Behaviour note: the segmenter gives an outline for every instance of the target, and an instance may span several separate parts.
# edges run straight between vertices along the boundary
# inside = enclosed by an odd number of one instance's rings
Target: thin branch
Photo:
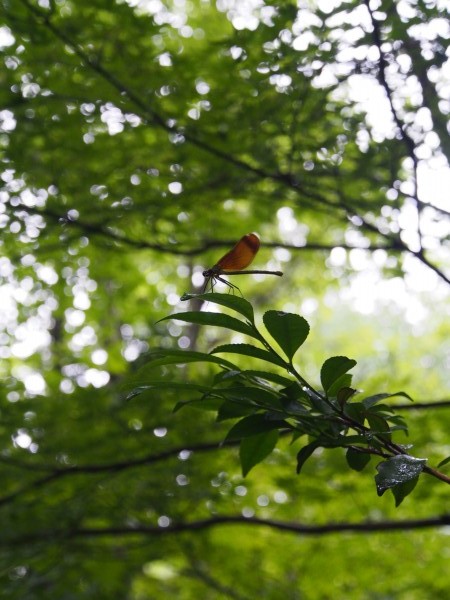
[[[450,277],[447,277],[445,273],[427,259],[424,254],[423,250],[421,250],[416,252],[410,251],[413,256],[414,256],[426,266],[436,273],[436,274],[446,282],[450,284]]]
[[[436,478],[448,484],[450,484],[450,476],[445,475],[444,473],[426,465],[423,468],[423,472]]]
[[[267,528],[305,536],[334,534],[339,533],[365,533],[407,531],[421,529],[446,527],[450,526],[450,514],[444,514],[440,516],[419,519],[372,521],[367,521],[356,523],[350,522],[330,523],[318,525],[310,525],[272,519],[265,519],[257,517],[245,517],[241,515],[217,516],[190,522],[180,522],[171,524],[166,527],[141,525],[133,527],[118,526],[114,527],[63,529],[45,530],[13,539],[1,538],[0,543],[9,547],[36,543],[44,543],[55,539],[66,540],[85,538],[117,537],[124,536],[142,536],[159,537],[182,533],[188,531],[202,531],[218,526],[235,525]]]
[[[200,255],[212,248],[226,248],[234,245],[235,240],[205,240],[202,245],[195,248],[186,248],[149,242],[148,240],[136,240],[103,225],[90,223],[79,219],[75,220],[67,215],[63,215],[48,208],[36,209],[21,205],[13,208],[18,211],[23,211],[29,214],[39,214],[50,218],[66,226],[75,227],[93,235],[99,235],[115,242],[139,249],[147,249],[162,253],[178,256],[190,257]],[[338,242],[333,244],[308,243],[302,246],[277,242],[265,242],[264,246],[270,248],[282,248],[297,252],[302,251],[321,251],[328,252],[339,246],[347,250],[362,249],[371,252],[378,250],[411,254],[432,270],[441,278],[450,284],[450,279],[437,267],[427,259],[422,251],[415,252],[408,248],[400,238],[382,233],[373,225],[355,212],[352,208],[342,201],[341,206],[347,213],[349,218],[357,216],[366,229],[377,235],[381,235],[387,242],[382,244],[373,244],[369,247],[360,247]]]
[[[60,477],[60,471],[56,471],[46,476],[36,480],[30,484],[21,487],[15,491],[0,498],[0,506],[2,506],[13,502],[20,496],[25,493],[35,489],[38,489],[43,486]]]
[[[450,400],[439,400],[441,401],[420,402],[408,403],[394,404],[390,405],[393,409],[398,410],[421,410],[433,408],[450,408]]]
[[[378,230],[378,228],[369,221],[356,212],[354,209],[341,199],[341,206],[345,209],[350,220],[354,223],[356,227],[359,225],[353,222],[355,218],[359,220],[361,225],[366,229],[383,238],[392,244],[394,250],[400,252],[410,254],[416,258],[426,266],[432,270],[443,280],[450,285],[450,278],[435,265],[426,258],[423,250],[415,251],[409,248],[403,241],[400,236],[393,236]]]
[[[83,232],[106,237],[112,241],[142,250],[151,250],[165,254],[188,257],[198,256],[211,249],[218,248],[228,248],[236,243],[235,239],[222,240],[212,239],[207,239],[200,245],[194,248],[154,243],[147,240],[140,240],[129,237],[103,225],[95,224],[78,219],[71,218],[66,214],[57,213],[50,208],[36,209],[21,205],[13,209],[35,215],[37,214],[47,217],[65,226],[79,229]],[[264,248],[281,248],[293,251],[312,251],[329,252],[337,247],[350,250],[360,249],[369,251],[382,250],[394,252],[403,252],[406,248],[400,247],[395,239],[389,238],[389,244],[373,244],[369,247],[361,247],[342,242],[337,242],[333,244],[325,244],[309,242],[302,246],[279,242],[264,242]]]
[[[380,83],[385,91],[390,107],[391,112],[395,123],[400,133],[402,139],[406,147],[408,155],[412,160],[415,165],[417,165],[417,158],[415,152],[416,147],[414,141],[408,134],[406,130],[406,126],[400,118],[395,108],[391,90],[387,81],[386,72],[389,65],[382,50],[382,38],[380,24],[375,18],[372,10],[370,6],[370,0],[364,0],[367,9],[370,17],[373,31],[372,36],[374,43],[378,50],[379,56],[378,64],[379,68],[378,74]]]
[[[372,35],[373,40],[378,50],[379,56],[378,64],[379,66],[378,78],[386,94],[394,121],[400,133],[403,142],[406,148],[407,153],[413,164],[413,175],[412,179],[413,189],[411,196],[416,204],[417,214],[417,231],[420,242],[420,248],[422,251],[421,212],[423,206],[418,197],[418,188],[417,184],[418,176],[418,159],[416,153],[416,145],[414,141],[407,131],[407,126],[400,118],[394,104],[392,91],[388,83],[386,74],[388,66],[388,63],[382,49],[382,37],[380,24],[375,18],[372,10],[370,6],[370,0],[364,0],[366,6],[371,20],[373,30]]]
[[[183,570],[182,575],[201,581],[209,588],[229,599],[238,600],[246,600],[246,598],[240,594],[233,588],[223,584],[197,564],[191,561],[191,567]]]
[[[49,483],[57,480],[69,475],[90,474],[117,473],[132,468],[149,465],[169,459],[179,455],[182,451],[195,452],[208,452],[212,450],[217,450],[225,446],[231,447],[236,446],[240,443],[236,441],[226,441],[224,442],[214,442],[192,445],[185,445],[174,448],[155,454],[150,454],[146,456],[135,459],[126,460],[103,464],[80,465],[58,468],[48,465],[43,465],[26,463],[0,456],[0,462],[21,469],[47,472],[48,474],[27,484],[22,486],[15,491],[0,498],[0,506],[10,503],[15,500],[18,496],[41,487]]]

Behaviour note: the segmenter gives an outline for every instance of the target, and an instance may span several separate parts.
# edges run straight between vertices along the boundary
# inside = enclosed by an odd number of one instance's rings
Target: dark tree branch
[[[79,229],[83,232],[105,237],[115,242],[139,249],[147,249],[166,254],[189,257],[198,256],[211,249],[218,248],[228,248],[236,243],[236,239],[220,240],[215,239],[207,240],[195,248],[153,243],[146,240],[136,240],[102,225],[90,223],[79,219],[75,220],[66,215],[60,214],[48,208],[36,209],[20,205],[14,209],[19,211],[23,211],[29,214],[38,214],[50,218],[64,226]],[[264,246],[268,248],[282,248],[294,251],[321,251],[328,252],[339,246],[347,250],[362,249],[369,251],[381,250],[397,252],[403,252],[405,248],[399,246],[395,239],[389,239],[390,243],[382,244],[373,244],[369,247],[359,247],[345,243],[323,244],[309,242],[303,246],[277,242],[264,242]]]
[[[408,155],[417,166],[417,158],[415,152],[416,147],[414,140],[407,134],[406,126],[400,118],[395,108],[391,90],[387,81],[386,72],[389,65],[383,52],[382,47],[383,40],[379,21],[375,19],[374,14],[370,6],[370,0],[363,0],[366,6],[371,20],[372,28],[372,36],[374,43],[378,50],[379,56],[378,64],[379,68],[378,75],[379,81],[385,91],[393,118],[396,125],[407,150]]]
[[[447,283],[450,284],[450,278],[442,271],[435,265],[429,261],[429,259],[425,257],[423,250],[421,250],[416,252],[410,251],[412,255],[416,257],[420,261],[434,272],[442,279]]]
[[[184,445],[155,454],[151,454],[141,457],[103,464],[77,465],[60,468],[56,468],[51,465],[36,464],[2,456],[0,456],[0,462],[17,469],[41,472],[48,474],[21,487],[15,491],[0,498],[0,506],[13,502],[18,496],[70,475],[117,473],[130,469],[157,463],[177,456],[183,451],[188,451],[194,453],[214,451],[225,447],[235,447],[239,445],[238,441],[221,441],[192,445]],[[442,400],[442,401],[411,403],[392,405],[397,410],[426,410],[432,408],[450,408],[450,400]],[[424,471],[447,483],[450,481],[447,476],[430,467],[425,467]]]
[[[418,159],[416,153],[416,145],[413,139],[408,133],[406,124],[401,119],[396,109],[394,104],[392,91],[387,81],[386,73],[388,67],[388,63],[382,49],[382,36],[380,24],[375,17],[370,6],[370,0],[364,0],[366,6],[369,13],[373,29],[372,36],[374,43],[378,49],[379,57],[378,63],[379,67],[378,77],[387,97],[392,115],[406,149],[407,153],[413,164],[413,176],[412,180],[413,186],[413,192],[410,196],[414,199],[417,209],[417,231],[420,242],[420,249],[422,252],[421,215],[423,204],[418,197],[417,177],[418,169]]]
[[[200,255],[211,248],[228,248],[234,245],[236,240],[205,240],[203,244],[195,248],[186,248],[149,242],[145,240],[136,240],[103,225],[91,223],[79,219],[75,220],[66,214],[57,213],[50,208],[36,209],[21,205],[13,208],[18,212],[22,211],[31,214],[38,214],[50,218],[64,226],[77,228],[86,233],[103,237],[116,243],[124,244],[142,250],[146,249],[172,255],[190,257]],[[382,244],[372,244],[367,248],[361,248],[370,252],[380,249],[391,252],[408,253],[414,256],[450,285],[450,279],[437,267],[427,259],[422,251],[413,251],[408,248],[399,237],[394,237],[388,234],[381,233],[375,226],[359,215],[349,206],[342,201],[341,206],[351,220],[356,217],[367,230],[377,235],[381,235],[387,242]],[[337,247],[341,247],[347,250],[361,249],[355,246],[344,243],[328,244],[308,243],[304,246],[274,242],[265,242],[264,246],[271,248],[282,248],[297,252],[302,251],[321,251],[328,252]]]
[[[119,526],[115,527],[65,529],[45,530],[13,539],[1,539],[0,545],[16,546],[53,541],[54,539],[65,540],[88,538],[135,536],[144,536],[159,537],[182,533],[188,531],[203,531],[217,526],[240,525],[255,527],[263,527],[304,536],[321,535],[340,533],[365,533],[407,531],[421,529],[445,527],[450,525],[450,513],[439,516],[419,519],[374,521],[330,523],[319,525],[309,525],[272,519],[265,519],[257,517],[245,517],[241,515],[219,516],[188,522],[173,523],[166,527],[141,525],[134,527]]]
[[[392,407],[396,410],[420,410],[434,408],[446,408],[450,407],[450,400],[438,400],[440,401],[420,402],[409,403],[393,404]]]
[[[415,251],[409,248],[403,241],[400,236],[393,236],[390,234],[384,233],[366,219],[359,214],[350,206],[341,199],[341,204],[345,209],[350,220],[354,223],[355,227],[359,227],[357,223],[355,223],[355,219],[359,221],[361,226],[377,235],[379,235],[387,241],[386,247],[390,246],[387,244],[392,244],[394,250],[403,253],[409,254],[413,256],[433,271],[444,281],[450,285],[450,278],[427,258],[422,249]]]
[[[179,455],[181,451],[197,452],[206,452],[219,449],[224,446],[237,446],[239,442],[233,441],[228,441],[224,442],[214,442],[192,445],[191,446],[185,445],[174,448],[155,454],[150,454],[143,457],[104,464],[78,465],[60,468],[55,468],[54,466],[38,464],[31,465],[28,463],[0,456],[0,462],[20,469],[47,472],[48,474],[36,480],[21,487],[17,490],[0,498],[0,506],[7,504],[15,500],[19,496],[69,475],[86,474],[93,474],[116,473],[132,468],[149,465],[169,459]]]
[[[206,240],[199,246],[193,248],[174,245],[167,245],[149,242],[148,240],[139,240],[129,237],[103,225],[91,223],[78,219],[71,218],[66,214],[60,214],[48,208],[36,209],[20,205],[14,208],[15,211],[22,211],[31,214],[38,214],[51,219],[65,227],[76,228],[87,234],[98,235],[117,243],[144,250],[151,250],[165,254],[188,257],[198,256],[211,249],[218,248],[228,248],[236,243],[236,239],[220,240],[214,239]],[[373,244],[369,247],[359,247],[343,242],[337,242],[333,244],[324,244],[309,242],[303,246],[277,242],[264,242],[264,247],[271,248],[281,248],[293,251],[318,251],[329,252],[337,247],[348,250],[361,249],[369,251],[382,250],[394,252],[404,252],[407,248],[399,244],[395,238],[387,238],[387,244]],[[379,234],[375,227],[371,225],[371,230]]]

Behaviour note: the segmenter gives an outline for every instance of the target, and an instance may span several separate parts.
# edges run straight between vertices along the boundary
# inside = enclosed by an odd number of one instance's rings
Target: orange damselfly
[[[220,281],[228,286],[232,289],[240,289],[220,276],[225,275],[262,274],[267,274],[279,276],[284,274],[280,271],[258,270],[244,270],[253,260],[260,247],[260,240],[258,236],[252,232],[243,236],[230,251],[225,254],[212,268],[203,271],[203,275],[206,280],[203,292],[207,289],[208,284],[211,284],[211,291],[216,281]]]

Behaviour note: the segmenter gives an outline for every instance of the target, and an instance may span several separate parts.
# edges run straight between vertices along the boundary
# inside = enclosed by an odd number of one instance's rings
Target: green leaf
[[[182,301],[193,299],[198,299],[224,306],[233,310],[239,313],[248,319],[252,323],[254,323],[254,313],[252,305],[245,299],[235,295],[218,293],[210,292],[212,293],[200,294],[184,294],[181,298]]]
[[[408,428],[407,424],[404,419],[401,415],[396,415],[392,416],[388,416],[386,420],[390,423],[394,423],[394,427],[391,426],[391,430],[402,430],[408,433]]]
[[[238,368],[230,362],[219,357],[211,356],[211,354],[207,353],[186,350],[168,349],[148,353],[144,356],[149,358],[149,361],[139,368],[133,378],[149,369],[172,364],[185,364],[195,362],[207,362],[219,364],[221,366],[236,370]]]
[[[355,360],[342,356],[335,356],[326,360],[322,366],[320,376],[323,389],[328,393],[333,383],[357,364]]]
[[[318,442],[312,442],[301,448],[297,455],[297,464],[296,471],[299,475],[306,461],[320,445]]]
[[[322,415],[327,415],[334,414],[334,409],[331,405],[321,398],[312,394],[308,395],[309,403],[315,412],[319,413]]]
[[[240,460],[242,469],[242,473],[244,477],[248,474],[250,470],[264,459],[272,452],[276,445],[279,437],[279,434],[277,430],[273,430],[268,432],[258,434],[242,439],[240,443]]]
[[[293,400],[287,397],[281,398],[281,403],[283,410],[287,415],[296,417],[297,420],[304,421],[305,419],[309,419],[312,421],[318,417],[313,416],[307,408],[297,400]]]
[[[363,435],[354,434],[350,435],[342,435],[338,436],[343,439],[336,442],[336,447],[340,446],[347,447],[351,444],[356,444],[367,445],[368,441],[367,437]]]
[[[259,338],[254,328],[247,324],[235,318],[225,314],[220,313],[197,311],[190,311],[183,313],[175,313],[160,320],[159,322],[166,320],[176,320],[204,325],[223,327],[227,329],[248,335],[257,339]]]
[[[287,368],[286,363],[279,357],[275,354],[273,354],[267,350],[256,347],[250,344],[225,344],[217,347],[211,351],[211,354],[220,353],[233,353],[248,356],[269,362],[275,365],[283,368]]]
[[[380,401],[389,398],[400,396],[404,397],[413,402],[412,398],[408,394],[404,392],[400,391],[392,394],[386,393],[382,393],[370,396],[362,400],[362,402],[366,408],[369,408]]]
[[[223,370],[218,372],[214,374],[213,379],[213,386],[217,386],[223,383],[227,384],[231,384],[236,380],[240,381],[242,379],[241,372],[238,368],[234,369],[228,370]]]
[[[192,408],[197,408],[203,411],[217,412],[223,402],[223,398],[214,396],[205,395],[203,397],[190,400],[183,401],[179,401],[174,407],[172,412],[175,413],[184,408],[188,406]]]
[[[289,381],[288,385],[279,391],[288,399],[293,400],[303,399],[309,401],[310,397],[307,392],[303,389],[299,383],[295,381]]]
[[[352,448],[348,448],[346,454],[346,459],[348,464],[350,468],[356,471],[362,471],[369,462],[371,458],[370,454],[364,452],[360,452]]]
[[[375,477],[378,495],[382,496],[386,490],[411,480],[419,476],[425,465],[427,459],[421,459],[407,455],[398,455],[382,462],[377,465],[378,474]]]
[[[282,349],[286,354],[290,362],[292,362],[293,356],[306,339],[310,330],[309,325],[305,319],[298,315],[280,311],[270,310],[265,313],[263,317],[263,321],[266,328]]]
[[[450,456],[448,456],[448,457],[441,461],[438,465],[439,468],[449,463],[450,463]]]
[[[248,416],[237,422],[229,431],[226,436],[225,440],[237,440],[269,431],[280,428],[287,425],[286,421],[268,419],[265,414],[257,414]]]
[[[165,381],[155,381],[150,382],[132,389],[126,396],[127,401],[141,394],[146,391],[153,390],[159,391],[165,389],[173,389],[183,391],[197,391],[205,393],[210,392],[210,387],[185,382]]]
[[[266,380],[273,383],[284,386],[292,385],[292,380],[276,373],[269,372],[257,370],[244,370],[241,372],[243,376],[247,376],[251,378]]]
[[[247,416],[255,413],[258,408],[253,405],[247,405],[237,402],[227,400],[220,405],[217,415],[217,420],[218,422],[226,420],[231,419]]]
[[[365,421],[366,415],[366,410],[361,402],[352,402],[344,405],[343,410],[344,414],[354,421],[355,421],[361,425],[363,425]]]
[[[339,389],[337,393],[337,400],[340,406],[344,406],[349,399],[351,397],[358,392],[354,389],[350,387],[346,386]]]
[[[418,481],[419,477],[418,476],[403,483],[398,484],[391,489],[395,499],[395,506],[398,507],[406,496],[407,496],[412,492],[416,485]]]
[[[330,397],[336,397],[338,392],[342,388],[350,388],[352,381],[352,375],[345,373],[338,378],[329,388],[327,394]]]
[[[370,433],[373,435],[378,435],[384,439],[390,441],[391,437],[391,432],[390,427],[387,421],[382,417],[380,415],[367,412],[366,417],[368,423],[370,427]]]
[[[292,414],[296,416],[300,416],[303,418],[307,415],[312,419],[316,418],[310,414],[310,407],[311,403],[308,395],[297,382],[294,382],[280,391],[281,396],[280,401],[283,408],[288,414]]]
[[[374,414],[378,414],[385,417],[387,420],[391,420],[395,417],[392,416],[394,412],[394,407],[384,404],[378,404],[376,405],[372,405],[368,411],[366,412]]]
[[[276,392],[265,388],[244,386],[232,386],[234,387],[220,388],[220,392],[229,399],[240,403],[258,405],[265,408],[274,409],[281,408],[279,396]]]

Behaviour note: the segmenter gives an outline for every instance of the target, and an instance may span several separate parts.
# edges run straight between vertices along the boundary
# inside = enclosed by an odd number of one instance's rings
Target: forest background
[[[450,83],[448,2],[437,0],[364,1],[310,0],[271,3],[260,0],[1,0],[0,143],[1,149],[0,238],[0,475],[0,597],[11,599],[149,598],[419,599],[444,597],[448,584],[450,506],[446,457],[450,454],[449,343],[449,141]],[[202,292],[204,269],[212,266],[241,236],[255,230],[263,241],[253,268],[283,270],[283,278],[260,275],[239,278],[240,293],[254,306],[258,327],[269,310],[303,315],[312,331],[294,360],[304,377],[320,388],[320,367],[331,355],[355,358],[353,386],[363,394],[406,392],[415,402],[401,396],[386,400],[408,425],[409,436],[400,428],[393,439],[443,474],[441,480],[424,471],[411,494],[396,508],[392,494],[376,495],[376,457],[361,471],[350,469],[344,449],[317,447],[296,475],[296,456],[306,439],[281,436],[275,449],[243,478],[237,441],[222,442],[234,419],[217,418],[216,411],[193,406],[174,412],[176,404],[197,396],[188,385],[207,386],[219,376],[220,362],[152,367],[152,358],[176,351],[207,352],[219,344],[248,342],[241,332],[162,318],[184,311],[230,311],[200,300],[180,301],[184,292]],[[243,355],[233,358],[240,368],[275,369]],[[214,291],[240,299],[219,283]],[[162,385],[151,386],[156,370]],[[126,400],[139,383],[141,393]]]

